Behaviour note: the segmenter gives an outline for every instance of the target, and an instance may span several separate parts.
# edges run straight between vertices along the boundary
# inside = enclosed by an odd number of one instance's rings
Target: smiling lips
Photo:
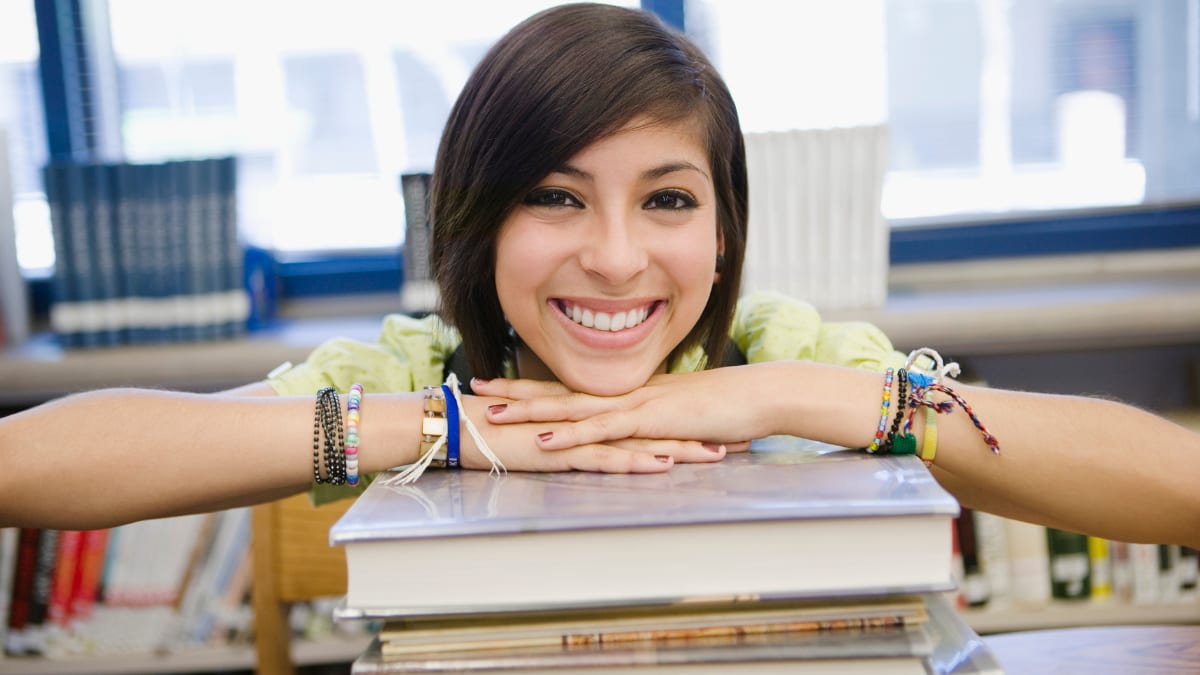
[[[591,309],[569,301],[560,300],[556,303],[563,314],[577,324],[600,331],[618,332],[633,328],[643,323],[654,310],[657,301],[651,302],[639,307],[633,307],[622,311],[608,312]]]

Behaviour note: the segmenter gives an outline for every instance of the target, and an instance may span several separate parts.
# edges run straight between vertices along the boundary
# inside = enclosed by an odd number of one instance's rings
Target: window
[[[1200,4],[1192,0],[1058,0],[850,0],[840,3],[792,3],[784,10],[768,0],[689,0],[688,28],[705,45],[728,81],[749,132],[887,122],[890,134],[890,165],[883,196],[884,215],[895,225],[948,217],[961,220],[990,214],[1129,205],[1180,203],[1200,199],[1200,35]]]
[[[240,226],[246,242],[286,253],[397,248],[402,242],[404,217],[398,177],[403,172],[431,170],[440,133],[454,99],[474,64],[503,31],[553,1],[400,3],[389,0],[355,0],[339,3],[266,1],[247,4],[233,0],[161,3],[154,0],[110,0],[112,42],[120,89],[123,144],[129,161],[151,161],[172,157],[228,153],[239,155]]]
[[[53,244],[50,233],[49,216],[42,191],[40,168],[46,163],[47,150],[38,71],[38,46],[36,24],[32,2],[0,2],[0,128],[6,132],[15,201],[13,214],[16,226],[18,261],[23,269],[46,271],[53,265]]]

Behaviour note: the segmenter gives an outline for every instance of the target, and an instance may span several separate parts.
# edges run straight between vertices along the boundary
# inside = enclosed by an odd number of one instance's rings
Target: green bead
[[[893,454],[903,455],[908,454],[916,454],[917,450],[917,444],[915,436],[910,433],[908,434],[901,434],[896,436],[893,441],[893,446],[892,450]]]

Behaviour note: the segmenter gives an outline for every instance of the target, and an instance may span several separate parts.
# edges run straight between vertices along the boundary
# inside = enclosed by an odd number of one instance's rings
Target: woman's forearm
[[[253,397],[116,389],[75,395],[0,419],[0,524],[85,529],[144,519],[256,503],[303,491],[311,484],[314,402],[311,397]],[[414,460],[421,407],[420,395],[376,394],[364,401],[361,428],[360,472],[367,474]]]
[[[957,405],[951,413],[937,415],[938,441],[933,474],[966,506],[1058,527],[1126,541],[1153,541],[1200,545],[1200,436],[1174,423],[1128,405],[1098,399],[996,390],[954,383],[954,387],[998,441],[1001,453],[993,454],[966,413]],[[851,447],[863,447],[870,443],[879,422],[882,375],[805,363],[787,363],[774,372],[772,415],[780,424],[773,432],[797,435]],[[912,427],[921,444],[924,434],[924,414],[917,414]]]

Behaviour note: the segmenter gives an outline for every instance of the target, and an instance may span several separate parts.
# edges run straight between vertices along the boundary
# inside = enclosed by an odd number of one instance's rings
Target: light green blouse
[[[330,340],[315,349],[304,363],[291,368],[268,381],[279,395],[313,395],[321,387],[332,386],[345,393],[354,382],[362,383],[368,398],[371,392],[410,392],[443,382],[443,365],[461,342],[460,334],[433,315],[419,319],[401,315],[387,316],[377,343],[366,343],[342,338]],[[824,322],[811,305],[775,292],[756,292],[739,299],[731,329],[731,337],[750,364],[782,360],[803,360],[877,371],[904,366],[905,355],[895,351],[887,337],[876,326],[861,322]],[[347,496],[366,487],[366,479],[357,488],[316,486],[313,496],[316,502]],[[680,359],[671,372],[692,372],[700,369],[704,355],[698,346]]]

